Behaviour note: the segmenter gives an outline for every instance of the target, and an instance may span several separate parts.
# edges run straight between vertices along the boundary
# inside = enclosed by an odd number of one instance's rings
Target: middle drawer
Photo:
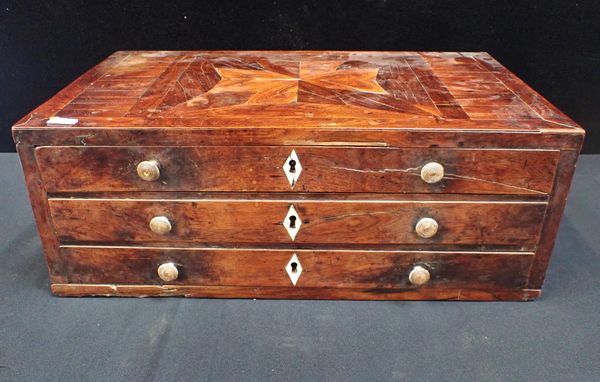
[[[202,199],[116,199],[50,198],[49,203],[53,224],[61,242],[159,242],[238,243],[357,244],[445,244],[470,245],[524,245],[537,243],[547,202],[412,200],[408,201],[336,200]]]

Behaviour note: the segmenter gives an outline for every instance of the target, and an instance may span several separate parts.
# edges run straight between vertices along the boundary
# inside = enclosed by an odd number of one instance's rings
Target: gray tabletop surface
[[[17,156],[9,153],[0,156],[0,381],[379,381],[600,381],[600,156],[581,156],[541,298],[532,302],[379,302],[192,299],[176,298],[61,298],[50,295],[48,276]]]

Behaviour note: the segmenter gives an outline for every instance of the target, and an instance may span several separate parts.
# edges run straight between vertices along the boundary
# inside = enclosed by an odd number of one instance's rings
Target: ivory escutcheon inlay
[[[286,271],[293,285],[296,286],[297,283],[303,270],[302,266],[296,254],[293,254],[285,268]]]
[[[295,240],[296,236],[298,233],[302,224],[300,217],[293,205],[291,205],[288,210],[286,217],[284,218],[283,225],[290,237],[292,241]]]
[[[294,188],[299,178],[302,171],[302,166],[298,157],[295,150],[292,151],[286,160],[283,166],[283,170],[289,183],[291,188]]]

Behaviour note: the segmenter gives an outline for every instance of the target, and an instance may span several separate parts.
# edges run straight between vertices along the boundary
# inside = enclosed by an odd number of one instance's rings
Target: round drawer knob
[[[163,235],[168,233],[171,231],[172,227],[171,223],[167,217],[163,216],[157,216],[153,218],[152,218],[149,224],[151,230],[155,233]]]
[[[425,182],[431,184],[439,182],[443,178],[444,174],[444,167],[440,164],[436,162],[431,162],[424,165],[421,170],[421,179]]]
[[[418,235],[423,238],[431,238],[437,233],[438,229],[438,224],[435,219],[429,218],[423,218],[418,221],[416,225],[415,230]]]
[[[169,263],[165,263],[160,265],[157,270],[158,275],[160,279],[166,282],[170,282],[175,280],[179,277],[179,272],[177,267],[174,263],[170,262]]]
[[[426,283],[430,280],[430,274],[428,270],[421,266],[415,266],[412,270],[409,275],[409,280],[411,284],[416,285],[422,285]]]
[[[155,181],[160,178],[160,173],[159,162],[152,160],[148,161],[143,161],[138,164],[137,169],[138,176],[145,181]]]

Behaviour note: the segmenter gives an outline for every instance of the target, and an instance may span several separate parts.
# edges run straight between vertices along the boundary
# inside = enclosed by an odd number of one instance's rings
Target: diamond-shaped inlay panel
[[[293,285],[295,286],[303,270],[299,260],[296,254],[294,254],[289,261],[285,268],[287,273],[291,280]]]
[[[283,226],[284,226],[290,236],[292,240],[294,240],[299,230],[302,223],[300,218],[298,214],[293,205],[291,205],[285,218],[283,222]]]
[[[292,188],[294,187],[302,171],[302,167],[299,159],[294,149],[291,153],[287,158],[283,166],[283,170]]]

